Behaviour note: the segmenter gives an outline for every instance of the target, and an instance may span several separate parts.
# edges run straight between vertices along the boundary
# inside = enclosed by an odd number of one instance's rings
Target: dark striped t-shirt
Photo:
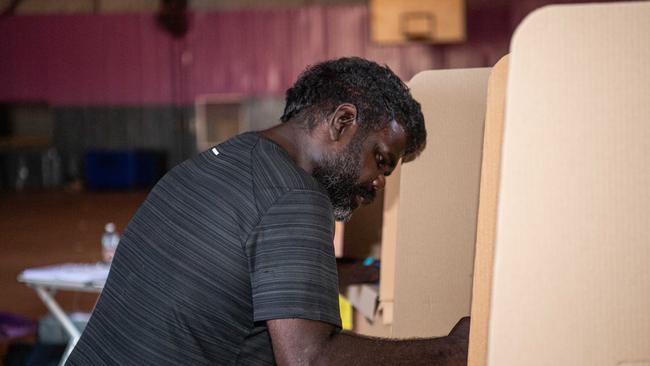
[[[68,361],[67,365],[274,365],[272,348],[265,321],[270,319],[299,318],[323,321],[340,327],[337,272],[332,243],[334,223],[331,204],[325,192],[311,176],[295,164],[284,149],[257,133],[247,133],[238,136],[179,165],[166,174],[154,188],[127,227],[117,250],[107,282],[85,331]]]

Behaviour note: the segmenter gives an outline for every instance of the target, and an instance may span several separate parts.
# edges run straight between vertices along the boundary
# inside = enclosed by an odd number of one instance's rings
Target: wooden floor
[[[6,311],[22,315],[35,320],[48,312],[33,290],[15,280],[17,276],[24,268],[67,262],[95,262],[101,260],[101,246],[100,241],[106,222],[114,222],[121,233],[129,220],[146,197],[145,192],[127,193],[70,193],[62,192],[0,193],[0,288],[2,292],[0,296],[0,311]],[[67,311],[91,311],[97,295],[61,292],[56,297]]]

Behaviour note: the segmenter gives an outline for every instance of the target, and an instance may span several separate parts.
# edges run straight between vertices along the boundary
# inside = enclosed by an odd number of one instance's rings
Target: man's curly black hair
[[[306,122],[308,129],[313,129],[320,119],[332,113],[342,102],[356,105],[359,125],[366,131],[384,129],[393,118],[403,127],[407,136],[405,156],[416,155],[424,149],[426,142],[426,130],[420,104],[412,98],[408,88],[387,66],[381,66],[374,62],[356,57],[350,57],[327,61],[308,67],[299,77],[295,84],[286,91],[286,105],[280,121],[287,122],[297,117]]]

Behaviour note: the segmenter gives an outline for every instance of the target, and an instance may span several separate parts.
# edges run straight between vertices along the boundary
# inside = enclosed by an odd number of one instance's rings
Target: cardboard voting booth
[[[516,30],[510,53],[491,69],[443,70],[420,73],[409,84],[415,97],[422,105],[429,135],[428,146],[418,160],[402,165],[387,181],[383,207],[382,258],[379,310],[371,323],[364,319],[354,327],[361,333],[393,337],[443,336],[462,315],[473,314],[468,365],[595,365],[650,366],[650,10],[650,2],[549,6],[532,13]]]
[[[469,315],[480,174],[487,84],[490,68],[477,69],[438,70],[419,73],[409,83],[414,98],[421,103],[428,133],[427,147],[417,160],[401,165],[388,179],[384,196],[381,257],[382,261],[379,297],[379,311],[371,324],[362,318],[357,319],[355,330],[366,334],[402,338],[446,335],[461,317]]]
[[[480,202],[469,365],[650,365],[650,21],[650,2],[552,6],[543,8],[529,15],[516,31],[512,41],[510,59],[501,61],[493,70],[489,89]]]

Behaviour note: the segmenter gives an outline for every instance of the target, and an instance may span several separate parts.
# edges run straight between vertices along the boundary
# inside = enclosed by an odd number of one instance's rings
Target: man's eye
[[[375,157],[377,162],[378,167],[379,167],[383,166],[384,160],[382,155],[377,153]]]

